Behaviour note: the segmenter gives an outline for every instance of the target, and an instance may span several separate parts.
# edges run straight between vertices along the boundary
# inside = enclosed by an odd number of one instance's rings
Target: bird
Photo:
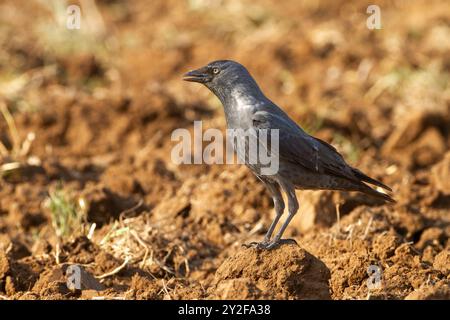
[[[282,239],[284,232],[299,209],[299,204],[295,190],[326,190],[357,191],[387,202],[396,202],[387,192],[380,192],[374,189],[370,185],[392,192],[391,188],[348,164],[336,148],[326,142],[307,133],[279,107],[266,96],[248,70],[240,63],[230,60],[216,60],[202,67],[188,72],[183,76],[183,80],[203,84],[219,99],[223,106],[228,129],[252,129],[258,132],[264,129],[278,129],[279,139],[278,155],[279,167],[276,173],[271,175],[263,175],[258,164],[245,163],[261,182],[266,186],[273,200],[275,216],[262,241],[249,244],[261,249],[273,249],[284,243],[296,242],[292,239]],[[282,192],[286,194],[288,209],[287,217],[274,237],[272,237],[278,223],[284,212],[286,205],[283,199]]]

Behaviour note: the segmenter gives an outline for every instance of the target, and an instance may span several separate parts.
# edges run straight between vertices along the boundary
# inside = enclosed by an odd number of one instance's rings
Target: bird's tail
[[[362,192],[366,194],[392,203],[396,203],[396,199],[395,201],[390,195],[376,190],[363,183],[360,184],[360,188],[358,191]],[[391,190],[389,187],[388,190]]]
[[[382,188],[392,193],[392,189],[383,183],[368,176],[359,170],[355,168],[351,168],[354,174],[357,178],[361,180],[360,185],[360,191],[364,193],[377,198],[382,199],[389,202],[394,203],[396,202],[390,195],[383,192],[380,192],[368,186],[366,183],[374,185]]]
[[[352,168],[352,170],[356,177],[362,181],[368,183],[382,188],[391,192],[392,192],[392,189],[386,185],[381,182],[370,177],[366,175],[362,172],[359,170],[355,168]]]

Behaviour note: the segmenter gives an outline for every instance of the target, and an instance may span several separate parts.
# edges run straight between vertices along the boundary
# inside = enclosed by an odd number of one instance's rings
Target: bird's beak
[[[205,71],[208,71],[204,68],[199,68],[201,69],[193,70],[191,71],[185,74],[184,73],[183,80],[186,81],[193,82],[204,83],[208,82],[211,80],[211,76]]]

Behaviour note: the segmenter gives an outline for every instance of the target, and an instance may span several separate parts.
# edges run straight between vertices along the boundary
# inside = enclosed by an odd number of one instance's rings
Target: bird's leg
[[[266,247],[266,249],[270,249],[274,248],[283,243],[296,243],[296,241],[292,239],[281,239],[282,235],[292,219],[297,212],[299,208],[298,200],[295,193],[295,189],[291,187],[284,187],[287,195],[288,201],[288,212],[289,210],[288,216],[280,229],[274,238]]]
[[[279,189],[276,185],[271,184],[267,184],[270,191],[271,191],[273,198],[274,207],[276,215],[269,228],[265,236],[263,241],[264,243],[268,243],[269,242],[274,230],[282,215],[284,211],[285,207],[284,201],[282,197],[281,193]]]
[[[270,243],[270,239],[276,226],[280,219],[283,213],[285,208],[285,204],[281,193],[278,187],[275,183],[265,182],[263,181],[266,186],[272,195],[274,206],[275,211],[276,215],[269,228],[262,242],[253,242],[248,245],[244,245],[247,247],[253,246],[259,248],[264,248]]]

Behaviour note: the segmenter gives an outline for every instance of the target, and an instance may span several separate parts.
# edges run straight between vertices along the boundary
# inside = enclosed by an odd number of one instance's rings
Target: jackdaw
[[[252,244],[263,249],[272,249],[285,242],[294,240],[281,238],[286,228],[298,210],[299,206],[295,191],[297,189],[358,191],[385,201],[395,202],[388,194],[377,191],[368,186],[367,183],[392,191],[389,187],[347,164],[340,153],[331,145],[308,134],[298,125],[280,108],[266,97],[246,68],[239,63],[229,60],[219,60],[210,63],[203,67],[186,73],[183,80],[204,84],[209,89],[219,98],[224,108],[227,125],[229,129],[259,130],[268,129],[278,129],[279,138],[278,155],[279,167],[276,174],[268,175],[261,174],[260,165],[253,163],[245,163],[251,170],[265,185],[272,195],[276,215],[267,232],[262,242]],[[284,210],[285,206],[281,191],[285,192],[288,200],[288,217],[272,240],[272,234]]]

